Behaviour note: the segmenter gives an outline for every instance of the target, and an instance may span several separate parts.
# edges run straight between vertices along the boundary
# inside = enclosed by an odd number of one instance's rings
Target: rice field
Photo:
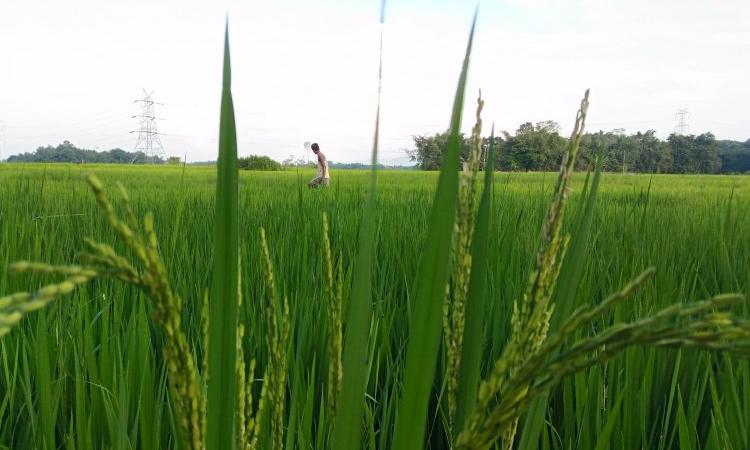
[[[169,399],[168,372],[163,355],[164,331],[152,323],[153,305],[141,291],[121,281],[99,278],[27,317],[0,341],[0,448],[145,449],[179,448],[179,417]],[[283,448],[328,449],[333,416],[326,397],[331,353],[323,214],[327,215],[334,272],[340,269],[345,318],[369,179],[369,171],[334,171],[330,190],[309,191],[305,184],[314,173],[302,170],[276,173],[240,172],[239,184],[240,322],[245,325],[240,347],[247,363],[254,359],[257,369],[244,386],[259,398],[264,367],[269,364],[269,325],[262,301],[267,287],[259,229],[264,228],[278,293],[288,299],[290,326],[283,414]],[[750,293],[750,177],[602,174],[585,256],[579,259],[581,278],[574,295],[581,302],[598,303],[652,265],[657,271],[633,296],[577,334],[593,335],[614,322],[644,319],[667,306],[706,299],[720,293]],[[53,165],[1,165],[0,172],[0,294],[31,290],[50,282],[45,275],[9,275],[5,270],[13,261],[30,260],[65,266],[77,261],[86,237],[111,244],[119,253],[127,253],[103,215],[83,176],[94,173],[113,190],[117,181],[126,188],[136,217],[152,212],[159,248],[174,291],[182,297],[182,327],[198,361],[202,361],[205,335],[202,331],[203,298],[212,281],[216,168]],[[519,424],[518,448],[563,449],[741,449],[750,447],[750,368],[745,360],[720,352],[635,346],[605,363],[566,377],[552,388],[539,438],[524,440],[524,419]],[[372,284],[372,307],[362,448],[391,449],[399,410],[414,297],[421,254],[434,243],[427,241],[430,210],[439,176],[435,172],[381,171],[378,175]],[[510,336],[513,305],[525,292],[557,174],[497,173],[495,179],[488,238],[488,267],[482,373],[487,376]],[[425,446],[432,449],[449,448],[445,379],[446,351],[442,348],[430,397]],[[563,232],[571,231],[583,213],[582,194],[587,174],[574,174]],[[272,420],[261,421],[259,448],[272,448]],[[733,310],[740,317],[749,315],[746,303]]]

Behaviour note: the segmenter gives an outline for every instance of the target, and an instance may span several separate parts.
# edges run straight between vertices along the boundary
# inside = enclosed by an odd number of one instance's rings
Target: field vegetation
[[[14,274],[0,277],[0,305],[0,442],[8,448],[353,449],[622,448],[748,448],[749,371],[750,329],[743,295],[750,285],[750,184],[743,177],[602,175],[598,162],[593,173],[574,175],[589,102],[585,92],[557,173],[523,174],[493,172],[493,129],[487,151],[487,171],[479,172],[483,151],[480,95],[468,153],[459,172],[461,118],[471,44],[470,37],[456,95],[441,173],[355,171],[337,176],[329,190],[304,189],[307,169],[274,173],[240,173],[238,166],[228,41],[225,48],[218,162],[216,168],[91,166],[2,166],[0,209],[0,259]],[[378,147],[379,112],[373,148],[374,165]]]
[[[9,448],[41,448],[45,437],[67,448],[163,448],[174,446],[174,425],[167,401],[166,367],[160,353],[164,337],[150,322],[150,306],[136,289],[115,281],[100,280],[30,316],[0,342],[0,442]],[[596,302],[616,290],[646,267],[657,267],[656,273],[633,298],[582,334],[593,333],[613,320],[639,319],[671,304],[700,300],[721,292],[748,292],[750,281],[750,179],[738,176],[623,175],[603,174],[577,296]],[[350,281],[368,176],[366,170],[336,173],[329,191],[313,192],[300,188],[314,171],[269,173],[240,173],[240,248],[243,303],[239,315],[246,328],[242,343],[246,360],[255,359],[257,368],[267,365],[265,310],[256,302],[265,286],[258,230],[263,225],[280,290],[287,294],[294,329],[288,369],[290,398],[287,439],[303,448],[316,447],[315,430],[330,422],[318,387],[327,384],[326,304],[322,212],[329,216],[332,253],[340,259],[344,281]],[[210,285],[215,173],[214,168],[25,165],[1,167],[0,259],[6,267],[11,261],[32,259],[63,265],[75,260],[84,238],[117,242],[82,179],[89,172],[110,183],[123,183],[138,217],[151,210],[171,281],[184,300],[183,322],[190,342],[201,349],[201,307],[206,286]],[[553,393],[542,440],[554,448],[692,448],[679,444],[687,440],[695,448],[743,448],[750,414],[750,371],[747,364],[721,354],[635,347],[609,363],[566,379]],[[365,435],[380,448],[388,448],[403,361],[403,340],[408,334],[408,305],[426,235],[429,206],[437,173],[400,171],[379,173],[376,253],[373,276],[372,366],[369,370]],[[555,174],[497,174],[488,244],[487,325],[483,359],[487,362],[498,356],[510,333],[511,300],[523,294]],[[0,293],[15,292],[48,282],[48,277],[0,275]],[[585,174],[573,177],[569,220],[572,224],[579,218]],[[438,447],[442,418],[433,412],[428,423]]]

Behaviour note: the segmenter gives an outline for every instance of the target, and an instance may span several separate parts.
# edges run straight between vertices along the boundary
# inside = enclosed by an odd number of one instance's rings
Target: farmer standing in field
[[[329,174],[327,160],[324,154],[320,151],[320,147],[317,143],[313,143],[311,147],[312,151],[317,155],[317,173],[316,177],[309,182],[308,185],[309,188],[316,188],[320,186],[328,187],[329,183]]]

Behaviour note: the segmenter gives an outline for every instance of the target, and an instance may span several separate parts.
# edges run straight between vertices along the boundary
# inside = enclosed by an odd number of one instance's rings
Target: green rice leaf
[[[426,242],[418,270],[417,284],[407,347],[404,381],[398,409],[393,448],[397,450],[411,450],[423,448],[423,444],[430,392],[433,384],[440,341],[442,318],[442,308],[449,272],[449,259],[457,199],[461,117],[469,63],[476,21],[475,14],[454,101],[448,145],[443,161],[431,214]]]
[[[53,385],[51,381],[50,353],[49,336],[49,320],[47,316],[47,311],[42,310],[39,315],[36,330],[36,350],[33,354],[36,359],[37,389],[39,401],[38,405],[40,421],[42,428],[43,448],[56,448],[55,431],[56,417],[53,413]]]
[[[693,448],[691,434],[687,421],[683,403],[681,390],[678,385],[677,395],[678,399],[677,412],[677,417],[679,436],[679,448],[682,450],[692,450]]]
[[[231,90],[231,72],[227,25],[225,34],[224,51],[223,81],[219,135],[218,177],[216,187],[216,204],[214,238],[213,274],[209,320],[208,392],[206,449],[211,450],[232,450],[236,441],[234,432],[236,396],[236,350],[238,295],[238,233],[239,225],[237,143],[235,122]]]
[[[605,425],[601,432],[597,438],[597,442],[595,450],[609,450],[614,430],[620,420],[621,410],[621,406],[624,396],[624,391],[619,393],[614,406],[609,412]]]
[[[377,161],[379,142],[380,108],[380,95],[382,76],[383,31],[385,0],[382,1],[381,8],[380,63],[379,72],[378,101],[373,142],[371,178],[359,234],[357,257],[354,268],[354,276],[347,318],[342,363],[343,369],[341,393],[334,421],[332,448],[343,450],[359,450],[361,443],[361,433],[363,413],[369,366],[368,357],[370,323],[372,315],[372,283],[373,261],[376,237],[375,216],[377,171]]]
[[[484,315],[486,311],[486,291],[488,264],[488,252],[490,221],[493,195],[494,124],[491,133],[490,142],[486,160],[484,188],[480,202],[473,238],[471,245],[472,267],[470,277],[464,330],[465,330],[459,374],[458,401],[455,423],[456,430],[462,430],[466,419],[473,408],[477,397],[477,392],[480,379],[481,362],[484,348]]]

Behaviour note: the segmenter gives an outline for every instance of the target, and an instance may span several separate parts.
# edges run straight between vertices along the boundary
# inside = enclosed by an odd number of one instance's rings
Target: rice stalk
[[[550,321],[550,332],[554,333],[559,329],[561,322],[572,314],[579,300],[577,296],[587,257],[587,249],[591,245],[593,213],[599,191],[602,164],[601,159],[597,159],[589,188],[589,175],[587,175],[583,190],[584,205],[579,219],[571,238],[571,244],[563,260],[554,293],[555,310]],[[543,394],[533,403],[525,417],[519,443],[520,448],[530,448],[538,442],[540,433],[546,417],[548,400],[547,395]]]
[[[25,272],[45,274],[59,274],[69,276],[63,283],[50,285],[35,293],[19,293],[0,299],[0,335],[4,334],[26,314],[47,305],[56,297],[70,293],[83,284],[95,278],[106,276],[117,278],[141,289],[151,298],[154,308],[154,321],[163,331],[165,338],[163,350],[168,372],[168,379],[181,432],[187,448],[198,450],[203,448],[203,441],[205,417],[205,400],[198,381],[198,373],[193,354],[182,328],[181,319],[182,300],[172,290],[160,252],[152,214],[147,213],[143,219],[141,235],[131,227],[139,226],[130,208],[127,193],[120,187],[120,193],[128,213],[128,223],[119,218],[104,191],[104,184],[93,175],[89,175],[86,179],[107,222],[138,260],[140,269],[133,265],[110,246],[87,239],[88,250],[79,256],[88,266],[52,266],[42,263],[19,262],[11,266],[11,270],[18,273]]]
[[[523,301],[515,303],[511,322],[512,334],[488,378],[481,383],[475,408],[457,441],[458,449],[489,449],[498,439],[504,449],[512,449],[519,417],[536,398],[564,377],[604,362],[633,345],[692,347],[716,350],[727,350],[744,356],[750,348],[750,327],[747,320],[735,318],[726,309],[741,302],[742,296],[724,295],[700,303],[672,305],[649,317],[627,324],[615,324],[595,336],[582,339],[561,353],[562,346],[584,325],[597,318],[627,298],[653,274],[654,270],[649,269],[620,291],[597,306],[578,310],[560,327],[560,331],[551,337],[547,335],[554,306],[551,300],[567,246],[568,237],[559,235],[571,176],[588,106],[587,90],[576,118],[576,124],[563,160],[551,207],[544,225],[542,243]],[[715,308],[725,312],[714,313]]]
[[[238,450],[254,450],[258,448],[258,442],[261,430],[261,421],[266,408],[266,381],[264,380],[257,408],[254,404],[253,387],[256,360],[252,359],[249,364],[245,364],[244,355],[241,342],[244,336],[244,327],[241,323],[238,327],[237,368],[238,392],[238,402],[237,409],[238,413],[237,444]]]
[[[139,272],[131,266],[124,266],[124,258],[112,253],[111,248],[93,243],[89,245],[93,260],[103,264],[103,273],[112,274],[118,278],[131,282],[145,291],[154,302],[154,321],[165,333],[166,341],[163,349],[168,370],[170,386],[175,394],[175,403],[179,420],[189,447],[195,449],[203,449],[204,400],[202,391],[199,387],[197,369],[192,351],[189,346],[181,324],[181,315],[182,303],[180,297],[173,293],[159,250],[152,214],[147,213],[143,220],[143,237],[134,233],[128,225],[117,217],[112,206],[104,192],[103,185],[95,176],[90,175],[87,180],[108,222],[143,265],[143,269]],[[134,273],[140,273],[137,280],[130,280]],[[111,261],[114,265],[107,265],[106,261]]]
[[[248,431],[247,402],[248,390],[252,391],[252,386],[247,386],[247,370],[244,358],[244,352],[242,346],[242,341],[244,337],[244,326],[240,323],[237,328],[237,398],[238,402],[237,409],[237,450],[243,450],[247,447],[249,435]]]
[[[562,378],[603,363],[633,346],[679,347],[731,352],[742,357],[750,357],[750,321],[735,317],[728,309],[743,302],[744,296],[733,294],[720,295],[701,302],[672,305],[647,318],[628,323],[617,323],[606,328],[596,335],[581,339],[567,350],[560,352],[562,347],[572,336],[628,298],[655,272],[651,268],[640,275],[619,292],[611,296],[596,307],[580,308],[562,326],[560,332],[552,336],[509,377],[507,360],[498,360],[491,375],[480,387],[480,403],[485,412],[474,411],[469,428],[458,437],[458,449],[487,449],[503,435],[502,430],[507,430],[538,396],[559,382]]]
[[[335,275],[330,242],[328,215],[324,211],[323,216],[323,232],[324,270],[326,282],[328,341],[328,350],[329,354],[327,388],[326,393],[328,416],[334,417],[341,387],[342,375],[342,307],[343,287],[341,259],[340,258]],[[334,287],[334,276],[336,279]]]
[[[509,359],[507,375],[511,376],[526,356],[535,352],[546,338],[554,306],[550,302],[568,244],[569,236],[560,236],[564,212],[569,192],[569,182],[574,168],[580,142],[584,129],[588,105],[589,90],[586,90],[576,117],[575,125],[564,154],[553,197],[542,231],[542,242],[523,300],[515,303],[511,320],[511,338],[501,357]],[[503,446],[507,449],[511,449],[516,431],[518,418],[503,431]]]
[[[470,429],[476,426],[476,411],[484,411],[507,377],[512,376],[527,356],[534,353],[542,344],[546,338],[553,306],[550,302],[567,246],[568,237],[560,235],[564,210],[568,195],[568,184],[573,171],[588,108],[589,91],[587,89],[577,114],[574,128],[562,161],[551,205],[542,230],[542,242],[523,299],[514,303],[513,314],[511,320],[511,335],[490,378],[493,388],[481,387],[473,418],[465,425]],[[512,447],[518,421],[518,417],[499,432],[503,435],[503,448],[508,449]]]
[[[57,298],[71,293],[78,287],[99,276],[98,272],[94,268],[75,266],[54,266],[45,264],[21,261],[10,265],[10,271],[16,273],[30,272],[44,274],[64,275],[65,279],[61,282],[47,285],[34,292],[22,292],[0,297],[0,337],[5,335],[20,322],[23,317],[46,306]]]
[[[261,245],[263,255],[266,281],[266,294],[265,305],[268,328],[266,340],[270,355],[269,364],[266,371],[263,383],[264,389],[268,384],[268,401],[270,405],[271,429],[270,442],[267,447],[273,450],[283,450],[284,424],[284,418],[286,399],[287,361],[287,352],[290,336],[290,327],[289,306],[286,296],[281,301],[276,294],[273,269],[264,229],[261,227],[260,231]]]
[[[477,101],[476,122],[472,130],[471,145],[467,161],[463,162],[459,183],[453,246],[452,272],[453,289],[447,288],[443,312],[443,329],[447,360],[448,414],[450,429],[456,417],[460,367],[463,342],[466,304],[468,295],[472,264],[471,247],[474,229],[474,210],[476,194],[476,182],[482,148],[481,132],[482,128],[481,112],[484,104],[480,91]]]
[[[493,178],[494,172],[494,147],[495,137],[493,124],[490,136],[490,140],[486,155],[484,187],[477,214],[477,218],[471,245],[472,267],[469,284],[466,309],[465,326],[465,335],[461,350],[461,363],[459,369],[458,402],[456,415],[451,428],[459,430],[463,429],[467,417],[473,408],[477,395],[478,384],[481,380],[480,371],[485,343],[484,324],[488,297],[486,292],[488,273],[488,248],[490,240],[489,234],[494,184]]]

